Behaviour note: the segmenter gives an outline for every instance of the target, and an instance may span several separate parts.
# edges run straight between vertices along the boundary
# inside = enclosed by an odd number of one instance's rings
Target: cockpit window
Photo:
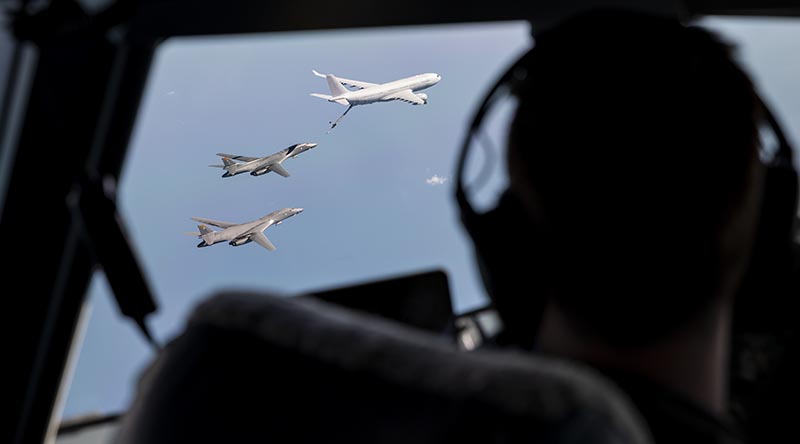
[[[800,91],[797,87],[795,80],[800,72],[800,61],[793,55],[800,51],[800,23],[797,19],[779,18],[761,19],[729,17],[709,17],[697,23],[718,32],[737,48],[736,55],[755,83],[760,95],[766,100],[780,122],[783,130],[795,149],[795,166],[800,168],[800,155],[797,151],[797,145],[800,141]],[[774,137],[770,134],[765,134],[764,143],[775,143]]]
[[[457,311],[479,307],[485,301],[468,240],[460,227],[452,190],[455,158],[466,122],[488,84],[530,44],[529,25],[521,21],[491,24],[294,33],[228,37],[171,39],[158,49],[136,123],[120,185],[120,208],[160,308],[150,321],[156,337],[163,343],[182,329],[185,318],[195,303],[219,289],[246,288],[292,294],[436,268],[446,270]],[[89,322],[64,412],[65,418],[89,412],[118,412],[128,408],[137,376],[153,355],[132,326],[120,316],[101,274],[91,283]],[[386,83],[425,73],[438,73],[442,80],[415,95],[398,94],[395,100],[353,107],[334,129],[329,127],[348,107],[310,94],[332,95],[325,73],[358,83]],[[290,217],[262,231],[267,240],[229,238],[199,249],[200,224],[221,233],[219,223],[248,223],[286,207]],[[301,142],[319,144],[270,168],[226,174],[225,163],[272,155]]]
[[[120,185],[121,210],[160,307],[151,324],[159,341],[166,342],[182,329],[187,314],[197,302],[218,289],[244,288],[292,294],[434,268],[447,271],[456,312],[466,311],[486,303],[469,240],[462,229],[452,191],[456,154],[471,113],[496,76],[531,44],[527,22],[294,33],[229,37],[171,39],[159,47],[144,95]],[[128,408],[139,373],[153,355],[132,326],[120,317],[104,279],[98,273],[89,290],[88,322],[64,411],[64,418],[92,412],[119,412]],[[698,23],[716,30],[737,46],[739,57],[780,119],[790,139],[800,143],[800,91],[795,84],[800,75],[800,21],[776,19],[707,18]],[[389,82],[423,73],[440,74],[440,82],[413,96],[399,94],[395,100],[352,107],[332,130],[331,126],[348,108],[329,86],[328,73],[345,80],[347,91],[359,89],[359,84]],[[266,241],[257,237],[236,247],[234,237],[198,249],[200,224],[219,232],[226,223],[249,223],[284,208],[304,210],[264,230]],[[319,144],[266,170],[228,172],[224,165],[273,154],[299,143]],[[489,120],[488,135],[501,148],[507,119]],[[489,188],[501,189],[504,180],[499,172],[489,179]],[[501,170],[502,156],[494,160],[496,172]],[[512,108],[499,106],[501,116]],[[585,229],[592,230],[590,214]]]

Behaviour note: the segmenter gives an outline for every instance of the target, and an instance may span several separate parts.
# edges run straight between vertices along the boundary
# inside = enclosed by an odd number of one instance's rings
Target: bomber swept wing
[[[251,239],[263,247],[270,251],[275,251],[276,248],[271,242],[264,234],[263,232],[257,232],[251,236]]]
[[[275,163],[271,165],[270,165],[269,169],[274,172],[284,177],[289,177],[290,175],[288,171],[279,163]]]
[[[209,219],[198,217],[192,217],[191,219],[202,223],[215,226],[221,228],[228,228],[233,226],[240,225],[239,224],[228,222],[220,221]]]
[[[247,162],[259,159],[260,158],[254,157],[242,156],[223,153],[217,153],[216,155],[224,158],[228,158],[240,161]]]
[[[270,251],[274,251],[277,249],[266,236],[264,232],[266,229],[275,224],[272,219],[269,220],[254,227],[247,231],[245,234],[249,239],[256,242],[256,243]]]

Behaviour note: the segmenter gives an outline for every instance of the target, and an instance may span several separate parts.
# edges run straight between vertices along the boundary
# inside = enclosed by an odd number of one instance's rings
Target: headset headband
[[[518,80],[524,80],[527,76],[527,69],[523,73],[521,68],[527,64],[531,56],[533,49],[530,49],[507,69],[491,88],[482,101],[477,111],[470,122],[469,127],[462,142],[459,154],[456,172],[456,199],[463,213],[472,214],[477,214],[466,196],[466,187],[464,183],[464,171],[471,141],[475,133],[481,125],[483,119],[491,107],[500,95],[499,94],[504,87],[511,88],[510,80],[516,75],[522,77]]]
[[[524,81],[528,76],[528,66],[536,47],[530,49],[510,66],[489,90],[472,119],[462,142],[457,163],[455,197],[461,209],[462,215],[473,215],[477,213],[467,197],[464,173],[472,139],[479,128],[486,115],[505,89],[514,93],[512,80],[515,76],[519,77],[518,81]],[[768,166],[782,168],[789,168],[794,169],[793,152],[782,128],[768,106],[760,95],[756,93],[755,97],[758,106],[763,113],[764,120],[777,139],[778,149],[775,155],[769,162]]]

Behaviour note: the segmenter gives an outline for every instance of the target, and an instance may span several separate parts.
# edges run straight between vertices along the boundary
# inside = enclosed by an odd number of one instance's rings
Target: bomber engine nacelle
[[[229,245],[234,246],[240,246],[245,244],[251,242],[251,238],[238,238],[229,242]]]
[[[428,100],[427,101],[428,97],[426,93],[416,93],[417,97],[418,97],[423,100],[424,104],[427,104]]]
[[[253,176],[259,176],[265,174],[269,171],[267,168],[261,168],[263,169],[256,170],[251,172],[250,174]]]

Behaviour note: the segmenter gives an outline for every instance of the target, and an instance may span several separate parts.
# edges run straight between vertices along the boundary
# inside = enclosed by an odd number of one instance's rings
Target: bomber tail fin
[[[220,154],[219,154],[222,158],[223,165],[217,165],[219,164],[211,165],[207,165],[210,167],[218,168],[222,168],[226,169],[230,166],[236,164],[236,162],[232,160],[230,155]]]
[[[196,246],[199,248],[205,247],[213,244],[214,243],[209,241],[206,235],[210,233],[214,233],[214,230],[209,229],[206,225],[202,224],[198,226],[199,232],[184,232],[184,234],[198,237],[202,241]]]
[[[210,167],[217,168],[221,168],[225,170],[225,173],[221,176],[224,177],[229,177],[235,175],[231,173],[231,168],[229,168],[237,163],[233,161],[228,157],[222,157],[223,165],[217,165],[219,164],[211,165],[207,165]]]
[[[219,164],[211,165],[207,165],[210,167],[219,168],[223,168],[227,169],[227,167],[228,167],[235,164],[237,162],[232,161],[229,157],[222,157],[223,165],[217,165]]]
[[[208,246],[213,245],[214,241],[209,238],[213,237],[207,235],[214,233],[214,231],[203,224],[198,225],[199,233],[198,237],[202,240],[196,247],[200,248]]]

